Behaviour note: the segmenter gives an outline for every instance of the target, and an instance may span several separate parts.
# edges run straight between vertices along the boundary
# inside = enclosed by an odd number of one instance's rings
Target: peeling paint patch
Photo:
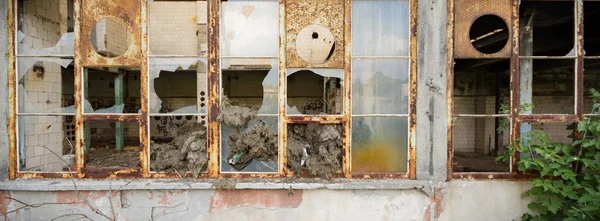
[[[8,220],[7,213],[7,209],[9,205],[11,200],[7,198],[11,198],[11,194],[8,192],[0,191],[0,216],[1,214],[3,218],[4,216],[4,220]]]
[[[75,191],[59,191],[61,192],[56,192],[56,202],[59,203],[71,203],[68,205],[73,206],[81,206],[83,209],[86,205],[85,201],[96,200],[97,200],[107,195],[107,192],[101,191],[103,192],[97,192],[93,193],[89,191],[79,191],[79,197],[77,196],[77,192]]]
[[[288,190],[232,190],[234,191],[226,190],[216,190],[211,199],[209,211],[210,213],[214,213],[242,206],[248,206],[260,208],[297,208],[302,203],[303,197],[303,190],[296,190],[293,195],[290,195]]]

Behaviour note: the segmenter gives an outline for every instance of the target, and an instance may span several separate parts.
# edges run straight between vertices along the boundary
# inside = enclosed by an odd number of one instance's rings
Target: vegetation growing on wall
[[[524,192],[524,196],[532,197],[533,201],[527,206],[534,213],[525,213],[520,219],[525,220],[600,220],[600,117],[587,117],[577,124],[577,130],[582,137],[569,144],[551,142],[548,136],[543,131],[532,131],[522,138],[520,142],[516,142],[505,155],[498,157],[499,160],[508,160],[514,151],[520,152],[520,158],[518,162],[518,170],[522,172],[539,173],[539,177],[531,180],[532,188]],[[592,110],[592,114],[600,114],[600,91],[592,89],[591,92],[594,102]]]

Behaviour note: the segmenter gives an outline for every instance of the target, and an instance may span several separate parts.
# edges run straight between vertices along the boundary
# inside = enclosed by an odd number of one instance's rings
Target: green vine
[[[533,201],[527,205],[533,213],[522,214],[521,220],[564,220],[568,221],[581,220],[600,220],[600,118],[588,117],[577,123],[577,130],[583,137],[570,144],[563,144],[550,141],[549,137],[542,131],[531,131],[524,138],[527,142],[515,142],[506,154],[498,157],[497,160],[508,161],[516,150],[522,158],[517,162],[519,171],[526,172],[540,173],[540,177],[531,180],[532,188],[524,192],[524,196],[532,197]],[[592,114],[600,114],[600,91],[590,90],[594,102],[592,110]]]

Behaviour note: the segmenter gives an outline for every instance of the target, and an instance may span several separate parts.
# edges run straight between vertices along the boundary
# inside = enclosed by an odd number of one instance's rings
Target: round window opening
[[[129,46],[131,42],[131,34],[127,24],[120,20],[112,17],[108,17],[100,20],[96,23],[94,28],[91,34],[91,42],[95,51],[99,54],[105,57],[117,57],[123,55],[127,51]]]
[[[471,42],[474,48],[480,52],[486,54],[491,54],[496,53],[500,51],[507,45],[509,36],[509,30],[507,25],[505,21],[501,18],[495,15],[483,15],[475,20],[471,26],[469,36]]]

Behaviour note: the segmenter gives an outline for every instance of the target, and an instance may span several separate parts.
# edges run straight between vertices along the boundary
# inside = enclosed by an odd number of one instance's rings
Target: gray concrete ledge
[[[437,188],[445,186],[445,182],[439,182],[411,180],[349,180],[315,181],[309,182],[304,180],[300,180],[291,182],[284,181],[244,180],[226,179],[214,180],[114,180],[80,180],[59,179],[55,180],[24,180],[0,181],[0,190],[11,191],[71,191],[75,190],[90,191],[129,190],[197,190],[220,189],[304,189],[308,190],[313,189],[350,190],[421,190],[429,196]]]

